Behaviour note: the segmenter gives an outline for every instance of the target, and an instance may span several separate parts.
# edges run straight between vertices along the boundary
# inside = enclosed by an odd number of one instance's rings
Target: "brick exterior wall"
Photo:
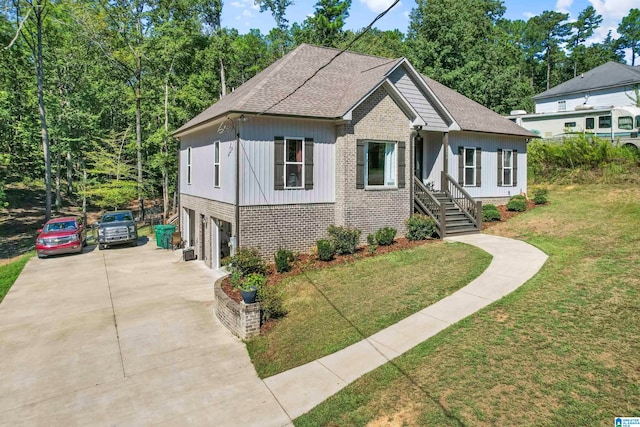
[[[181,208],[192,209],[195,213],[195,236],[193,236],[195,252],[199,260],[203,260],[208,267],[212,267],[211,249],[212,245],[211,239],[210,220],[212,218],[223,220],[232,224],[233,230],[234,218],[234,205],[181,193],[180,200],[181,216],[185,215]],[[204,233],[205,239],[204,246],[205,250],[202,254],[201,236],[203,227],[205,228]],[[200,215],[204,215],[207,220],[205,225],[200,220]],[[182,217],[181,219],[181,225],[187,224]],[[184,238],[185,233],[182,229],[183,237]]]
[[[398,237],[406,233],[404,222],[411,214],[410,191],[411,181],[411,131],[409,119],[388,94],[384,87],[380,87],[361,105],[353,113],[351,124],[340,125],[337,129],[336,152],[336,195],[335,224],[359,228],[362,232],[361,242],[366,241],[366,236],[384,226],[390,226],[398,229]],[[382,141],[405,141],[405,188],[377,190],[356,189],[356,142],[359,138]]]
[[[237,336],[244,340],[252,337],[260,333],[260,322],[261,320],[259,303],[251,304],[237,303],[227,296],[222,289],[221,285],[223,278],[216,280],[214,287],[214,313],[224,326]]]
[[[326,237],[328,226],[334,223],[334,204],[299,204],[295,205],[251,206],[240,207],[240,247],[258,247],[262,256],[271,261],[278,248],[284,248],[299,252],[308,252],[315,244],[318,239]]]

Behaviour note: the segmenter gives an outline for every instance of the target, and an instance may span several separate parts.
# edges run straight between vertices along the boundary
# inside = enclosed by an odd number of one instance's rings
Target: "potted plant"
[[[245,277],[241,282],[239,286],[241,292],[242,298],[244,303],[249,304],[255,303],[257,291],[262,286],[266,283],[267,279],[264,275],[256,273],[252,273]]]

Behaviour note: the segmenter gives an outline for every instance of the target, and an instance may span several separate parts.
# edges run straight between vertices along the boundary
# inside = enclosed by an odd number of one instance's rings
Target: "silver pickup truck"
[[[112,211],[104,214],[98,224],[98,248],[101,250],[111,245],[128,244],[132,246],[137,246],[138,236],[136,222],[131,211]]]

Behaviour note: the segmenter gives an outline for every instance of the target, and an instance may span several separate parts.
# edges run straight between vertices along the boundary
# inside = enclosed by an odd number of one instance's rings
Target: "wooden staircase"
[[[476,233],[480,232],[482,224],[482,207],[481,202],[477,202],[456,182],[448,175],[443,172],[442,181],[442,187],[445,191],[434,192],[426,188],[420,180],[414,177],[414,211],[432,217],[436,223],[439,236],[443,238],[447,236]]]

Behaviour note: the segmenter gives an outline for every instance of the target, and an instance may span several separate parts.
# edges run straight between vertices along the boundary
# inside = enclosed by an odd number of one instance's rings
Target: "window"
[[[586,124],[585,128],[588,130],[592,130],[595,129],[595,118],[593,117],[589,117],[587,118],[586,119]]]
[[[220,141],[215,141],[214,144],[214,158],[213,169],[214,175],[213,179],[214,183],[214,187],[220,187]]]
[[[565,122],[564,125],[565,128],[575,128],[576,126],[576,122]]]
[[[635,117],[635,126],[636,128],[640,128],[640,115],[639,115]]]
[[[566,101],[562,100],[564,101],[558,101],[558,111],[566,111]]]
[[[396,161],[396,143],[390,142],[382,142],[370,141],[366,143],[365,154],[365,181],[367,186],[380,186],[391,187],[396,186],[396,178],[397,174]]]
[[[598,127],[601,128],[611,128],[611,117],[610,115],[608,116],[599,116],[598,119]]]
[[[633,128],[633,117],[631,116],[624,116],[618,118],[618,128],[622,130],[632,130]]]
[[[476,172],[476,152],[475,148],[466,148],[465,146],[463,158],[464,162],[464,186],[475,186],[476,184],[475,180]]]
[[[300,138],[285,138],[285,160],[284,164],[285,168],[285,188],[303,188],[304,179],[304,152],[303,148],[304,144],[304,139]]]
[[[502,176],[503,180],[502,181],[504,186],[512,186],[513,166],[513,150],[503,150],[502,163]]]
[[[192,148],[188,146],[187,153],[187,184],[191,184],[191,177],[192,157]]]

